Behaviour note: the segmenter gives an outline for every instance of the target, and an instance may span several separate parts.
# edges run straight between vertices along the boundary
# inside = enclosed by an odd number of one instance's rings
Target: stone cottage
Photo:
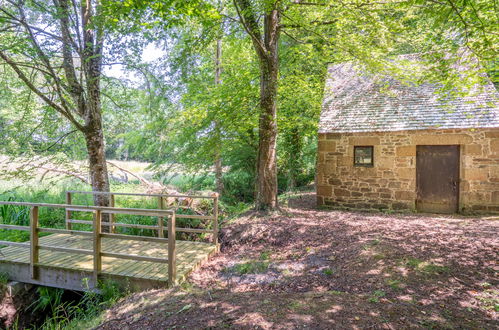
[[[350,63],[329,66],[322,112],[319,125],[316,187],[318,204],[342,208],[412,210],[443,213],[466,212],[499,213],[499,94],[491,81],[473,88],[465,95],[445,98],[435,84],[406,84],[392,78],[367,74]]]

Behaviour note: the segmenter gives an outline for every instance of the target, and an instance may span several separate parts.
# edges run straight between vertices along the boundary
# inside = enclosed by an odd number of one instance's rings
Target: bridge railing
[[[177,208],[190,209],[190,206],[167,206],[165,201],[169,198],[182,199],[207,199],[213,201],[213,207],[211,215],[195,215],[183,214],[176,212],[175,215],[176,219],[194,219],[211,221],[212,225],[212,229],[186,228],[177,227],[176,232],[200,233],[212,234],[212,243],[218,247],[218,240],[219,228],[218,224],[219,212],[219,195],[215,193],[211,195],[164,194],[127,193],[110,192],[76,191],[66,191],[66,203],[72,205],[74,195],[109,195],[110,207],[115,207],[116,201],[116,196],[144,197],[145,198],[157,198],[157,209],[167,209]],[[109,227],[111,233],[116,233],[116,227],[122,227],[157,230],[158,237],[164,237],[164,218],[159,217],[156,225],[131,224],[121,223],[117,223],[113,213],[110,212],[109,221],[101,224]],[[72,224],[91,224],[92,222],[88,220],[73,219],[73,212],[78,210],[76,205],[66,209],[66,227],[69,231],[72,227]]]
[[[30,248],[30,270],[32,279],[38,279],[39,253],[40,250],[45,250],[77,254],[89,255],[93,255],[93,276],[96,285],[99,276],[102,272],[102,257],[108,257],[168,264],[168,281],[170,286],[176,284],[176,242],[175,238],[176,234],[176,215],[174,210],[148,209],[123,208],[92,206],[79,206],[68,204],[57,204],[14,202],[8,202],[0,201],[0,205],[7,205],[24,206],[30,208],[30,226],[24,226],[4,224],[0,224],[0,229],[18,230],[30,232],[30,242],[16,242],[0,240],[0,245]],[[123,235],[114,233],[102,233],[102,213],[113,214],[124,214],[165,218],[169,217],[168,226],[168,238],[127,235]],[[92,232],[67,229],[46,228],[39,226],[39,207],[67,209],[86,212],[91,212],[94,214],[93,221],[89,221],[93,228]],[[102,251],[102,238],[108,238],[144,241],[151,242],[163,242],[168,244],[168,257],[153,257],[134,254],[127,254]],[[92,249],[84,249],[45,245],[40,244],[39,239],[39,233],[49,233],[66,234],[93,237],[93,245]]]

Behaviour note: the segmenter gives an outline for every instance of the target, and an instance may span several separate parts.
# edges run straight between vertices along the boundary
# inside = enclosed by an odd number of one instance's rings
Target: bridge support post
[[[213,241],[215,245],[217,248],[218,250],[218,234],[219,230],[218,225],[218,215],[219,211],[218,210],[219,194],[217,192],[214,199],[214,206],[213,213],[214,218],[213,223]]]
[[[93,230],[94,228],[93,247],[94,256],[93,265],[93,272],[95,287],[99,286],[98,285],[98,276],[102,269],[101,246],[101,233],[102,211],[100,210],[96,210],[94,216],[94,221]]]
[[[168,277],[169,287],[173,287],[176,283],[176,250],[175,252],[176,246],[176,222],[175,213],[173,213],[169,222],[168,223]]]
[[[38,216],[39,212],[38,206],[33,206],[30,210],[30,263],[31,279],[38,279],[38,272],[37,265],[39,261],[39,249],[38,220]]]
[[[113,225],[115,221],[115,214],[113,213],[109,215],[110,229],[109,227],[110,233],[116,233],[116,227]],[[111,193],[110,196],[110,205],[111,207],[115,207],[115,195]]]
[[[164,217],[158,217],[158,237],[160,238],[164,238]],[[158,199],[158,208],[160,209],[164,209],[164,200],[162,196],[159,196]]]

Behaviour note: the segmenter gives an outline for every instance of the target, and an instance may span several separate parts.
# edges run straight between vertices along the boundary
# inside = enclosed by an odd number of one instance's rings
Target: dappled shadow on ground
[[[224,251],[190,277],[201,293],[179,293],[173,297],[164,291],[146,292],[142,298],[132,297],[143,303],[130,309],[136,312],[122,315],[132,328],[145,325],[156,326],[191,325],[195,327],[252,326],[263,328],[288,328],[300,325],[312,328],[356,328],[442,327],[491,328],[497,326],[498,283],[497,278],[497,265],[499,246],[497,221],[462,217],[370,213],[318,210],[313,207],[314,195],[306,194],[290,201],[289,206],[281,213],[270,215],[250,214],[223,230]],[[110,320],[105,327],[114,329],[120,322]],[[161,306],[156,312],[147,300],[160,299],[153,306]],[[123,308],[134,304],[124,302]]]

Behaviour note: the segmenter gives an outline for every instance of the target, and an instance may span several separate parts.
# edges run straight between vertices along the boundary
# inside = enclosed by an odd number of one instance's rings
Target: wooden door
[[[424,146],[417,146],[416,161],[416,177],[417,195],[416,206],[418,211],[426,212],[445,213],[454,213],[458,211],[459,183],[459,168],[460,150],[458,145],[426,145]]]

